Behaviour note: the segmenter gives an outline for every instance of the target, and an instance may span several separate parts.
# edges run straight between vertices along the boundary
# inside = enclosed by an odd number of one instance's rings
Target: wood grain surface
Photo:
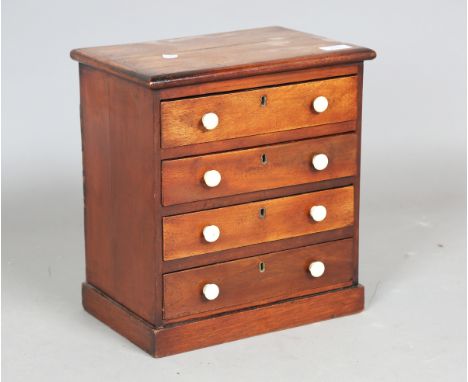
[[[155,357],[160,357],[235,340],[247,337],[329,319],[360,312],[364,307],[364,288],[359,285],[308,297],[295,299],[252,309],[243,310],[236,312],[165,328],[159,331],[155,331],[156,337]]]
[[[162,328],[156,329],[97,289],[88,284],[84,284],[82,290],[84,308],[91,314],[144,350],[154,357],[162,357],[257,335],[360,312],[364,307],[364,288],[360,285],[309,296],[283,301],[251,309],[240,310],[227,315],[220,315],[204,319],[175,324]]]
[[[280,27],[269,27],[241,31],[158,41],[73,50],[70,56],[80,62],[81,123],[83,147],[86,271],[86,282],[82,286],[83,306],[87,311],[154,356],[160,357],[357,312],[364,307],[363,287],[358,284],[359,212],[363,60],[375,58],[375,52],[366,48]],[[222,177],[219,187],[207,188],[201,179],[207,170],[218,170]],[[326,153],[330,164],[323,172],[312,169],[311,158],[317,153]],[[209,131],[202,126],[201,117],[210,111],[219,115],[219,126]],[[203,237],[203,227],[217,225],[222,233],[217,241],[209,244]],[[221,289],[217,299],[209,301],[203,297],[202,288],[207,283],[216,283]],[[321,204],[327,208],[326,220],[315,222],[310,216],[310,207]],[[325,274],[315,279],[307,271],[312,260],[325,263]],[[322,113],[315,112],[311,104],[318,95],[328,97],[328,109]],[[339,45],[337,50],[322,49]]]
[[[203,254],[203,256],[194,256],[171,260],[167,261],[163,261],[162,267],[163,273],[170,273],[199,267],[229,261],[276,252],[318,244],[330,241],[340,240],[353,237],[353,226],[350,226],[342,228],[314,233],[302,236],[251,245],[245,247],[233,248],[216,252]]]
[[[353,273],[352,239],[347,239],[263,255],[164,275],[164,320],[197,317],[208,314],[217,313],[249,306],[261,305],[266,303],[351,285]],[[202,294],[203,285],[213,283],[219,286],[221,292],[215,300],[209,301]],[[322,261],[325,265],[325,273],[320,277],[311,277],[308,268],[313,261]]]
[[[227,151],[238,149],[249,148],[265,145],[274,144],[317,137],[321,137],[346,133],[355,131],[356,127],[356,121],[347,121],[345,122],[335,123],[301,128],[293,130],[289,130],[262,134],[252,136],[235,138],[227,140],[209,142],[184,146],[161,149],[161,158],[166,160]]]
[[[353,186],[294,196],[263,201],[163,218],[163,234],[164,260],[170,260],[254,244],[284,239],[353,225]],[[215,242],[209,243],[204,240],[202,233],[204,226],[215,225],[221,230],[221,237]],[[319,223],[312,220],[309,213],[310,208],[315,205],[324,205],[327,209],[327,218]],[[265,208],[265,218],[260,218],[259,213],[261,208]]]
[[[155,202],[155,190],[154,177],[155,169],[153,138],[153,92],[147,89],[102,72],[82,66],[80,72],[84,186],[86,270],[86,280],[99,288],[120,303],[150,322],[156,322],[161,309],[157,309],[155,275],[159,270],[154,243],[158,229],[154,220]]]
[[[219,79],[237,78],[247,76],[313,67],[352,63],[375,58],[375,51],[348,43],[348,48],[334,51],[327,51],[320,48],[343,44],[340,42],[306,33],[280,27],[266,27],[232,32],[129,44],[76,49],[71,52],[71,57],[83,63],[153,88],[161,88],[213,81]],[[172,55],[177,54],[176,58],[163,58],[167,54]]]
[[[320,67],[315,67],[298,70],[294,70],[283,72],[278,72],[225,80],[221,80],[210,82],[199,83],[191,85],[164,88],[159,90],[160,96],[162,100],[167,100],[184,98],[219,93],[225,93],[235,91],[271,86],[275,86],[312,81],[315,80],[356,75],[358,74],[358,64],[355,63],[341,65]]]
[[[82,303],[85,310],[89,313],[103,322],[111,328],[124,336],[133,343],[153,355],[155,348],[154,326],[142,319],[132,311],[128,309],[111,298],[106,294],[97,288],[87,283],[82,283]]]
[[[351,134],[261,147],[257,148],[168,161],[162,161],[162,201],[165,206],[263,190],[272,189],[342,177],[353,176],[356,171],[356,136]],[[203,180],[204,173],[211,170],[217,170],[221,175],[221,183],[215,187],[208,187]],[[328,166],[322,170],[315,170],[312,164],[312,158],[318,154],[325,154],[329,158]]]
[[[246,136],[250,136],[272,132],[298,129],[304,127],[354,120],[357,114],[357,76],[348,76],[339,78],[237,92],[218,95],[205,96],[171,101],[162,101],[161,106],[161,143],[163,148],[182,146],[199,143],[223,140]],[[202,115],[213,112],[219,117],[219,125],[213,130],[206,130],[202,124]],[[312,104],[315,98],[324,95],[328,100],[328,109],[321,113],[314,111]],[[266,104],[262,106],[262,97],[266,97]]]

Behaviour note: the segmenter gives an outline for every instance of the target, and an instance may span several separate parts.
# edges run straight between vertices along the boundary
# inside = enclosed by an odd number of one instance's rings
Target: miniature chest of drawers
[[[361,115],[363,61],[376,57],[373,50],[279,27],[257,29],[161,41],[73,50],[71,56],[80,63],[81,118],[83,149],[85,219],[86,279],[82,289],[84,309],[154,356],[159,357],[361,311],[363,307],[363,287],[358,284],[358,234]]]

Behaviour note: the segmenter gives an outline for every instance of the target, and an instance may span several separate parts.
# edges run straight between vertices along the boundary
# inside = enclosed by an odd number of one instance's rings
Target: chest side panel
[[[86,269],[87,282],[100,289],[111,297],[149,322],[154,322],[156,313],[155,298],[155,284],[156,258],[154,254],[155,221],[154,214],[154,191],[153,120],[153,95],[151,91],[139,86],[96,70],[81,66],[80,71],[84,182]]]

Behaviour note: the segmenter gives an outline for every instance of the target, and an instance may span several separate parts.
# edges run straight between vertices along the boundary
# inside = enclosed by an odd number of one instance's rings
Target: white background
[[[265,1],[123,1],[4,0],[2,6],[2,114],[3,237],[2,278],[2,373],[5,381],[212,381],[453,381],[466,381],[466,155],[466,3],[462,1]],[[78,65],[68,57],[72,48],[161,39],[263,26],[280,25],[376,49],[378,58],[365,64],[363,119],[360,280],[366,287],[366,310],[362,314],[266,335],[167,358],[155,360],[84,312],[81,307],[80,284],[84,279],[84,257],[79,110]]]

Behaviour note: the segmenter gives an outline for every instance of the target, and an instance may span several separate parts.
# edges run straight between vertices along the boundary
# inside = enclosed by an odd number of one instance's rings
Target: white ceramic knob
[[[316,205],[318,206],[313,206],[310,210],[310,215],[313,220],[317,222],[323,221],[326,217],[327,216],[327,212],[326,207],[321,205]]]
[[[328,158],[326,154],[316,154],[318,155],[314,155],[312,161],[313,168],[319,171],[324,170],[328,165]]]
[[[313,106],[314,110],[318,113],[321,113],[325,111],[328,107],[328,102],[327,98],[323,96],[318,96],[320,97],[315,98],[313,102]]]
[[[313,261],[309,266],[309,270],[310,274],[314,277],[320,277],[324,274],[325,270],[325,266],[323,262],[319,261]]]
[[[215,300],[219,295],[220,290],[219,289],[218,285],[214,284],[205,284],[203,288],[203,293],[204,297],[208,300]]]
[[[217,241],[220,236],[220,229],[215,225],[212,225],[204,227],[203,231],[203,235],[205,240],[210,243]]]
[[[212,130],[216,128],[218,125],[219,121],[219,117],[215,113],[211,112],[203,115],[202,119],[202,123],[204,127],[208,130]]]
[[[206,171],[203,178],[205,183],[208,187],[215,187],[219,185],[221,181],[221,175],[218,171],[214,170],[208,170],[210,171]]]

